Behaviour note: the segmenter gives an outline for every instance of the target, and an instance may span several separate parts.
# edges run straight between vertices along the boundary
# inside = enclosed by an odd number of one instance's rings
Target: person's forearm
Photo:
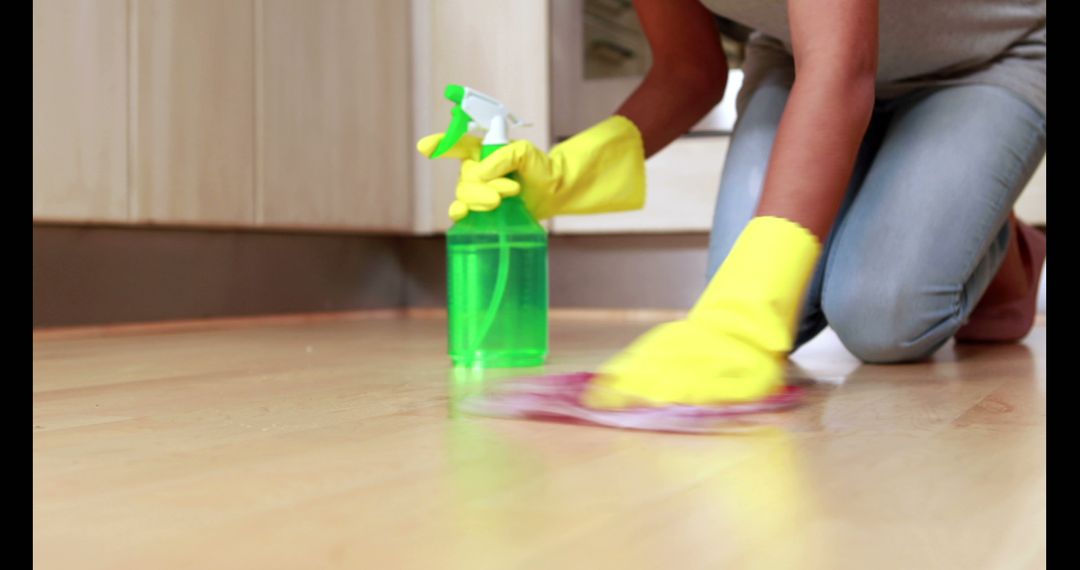
[[[630,119],[638,128],[642,135],[646,158],[650,157],[685,133],[723,99],[727,76],[726,70],[714,70],[709,74],[696,74],[654,68],[646,76],[642,83],[619,108],[615,113]]]
[[[651,156],[685,133],[722,99],[727,80],[728,64],[713,14],[698,0],[634,0],[633,5],[650,46],[653,62],[644,80],[615,113],[633,122],[641,133],[646,157]]]
[[[796,79],[779,126],[772,152],[757,215],[782,217],[802,225],[824,242],[834,222],[851,176],[860,144],[870,121],[874,99],[874,81],[872,76],[853,77],[818,75],[806,69],[803,80]]]
[[[844,197],[862,139],[869,124],[873,109],[878,46],[878,0],[787,0],[795,73],[795,80],[775,138],[757,215],[786,218],[808,229],[822,242],[827,238]]]

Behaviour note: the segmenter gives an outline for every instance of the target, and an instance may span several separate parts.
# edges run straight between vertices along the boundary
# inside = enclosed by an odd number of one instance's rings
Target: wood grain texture
[[[307,2],[288,0],[259,0],[259,199],[259,225],[298,227],[336,227],[344,229],[411,230],[412,220],[411,166],[414,143],[411,130],[409,3],[390,0],[322,0]]]
[[[127,3],[123,0],[34,0],[33,6],[33,219],[76,221],[125,221],[128,215],[127,148]]]
[[[135,26],[131,64],[134,75],[132,218],[134,222],[193,223],[202,225],[254,223],[254,15],[253,1],[181,0],[131,0]]]
[[[311,321],[196,330],[133,331],[85,338],[35,338],[33,362],[34,557],[38,568],[666,568],[1039,568],[1045,566],[1046,329],[1040,325],[1021,345],[945,347],[929,362],[895,366],[862,366],[828,333],[801,349],[792,359],[790,374],[810,390],[807,405],[775,417],[775,428],[735,437],[683,436],[456,416],[450,405],[460,394],[506,375],[457,376],[446,367],[444,320],[384,318]],[[551,373],[592,368],[655,323],[558,317],[552,323]]]

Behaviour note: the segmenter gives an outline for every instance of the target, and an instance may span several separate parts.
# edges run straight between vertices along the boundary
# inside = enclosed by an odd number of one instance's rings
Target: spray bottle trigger
[[[434,152],[432,153],[431,158],[437,158],[454,146],[469,129],[469,125],[472,120],[470,116],[458,106],[455,105],[451,110],[452,120],[446,132]]]

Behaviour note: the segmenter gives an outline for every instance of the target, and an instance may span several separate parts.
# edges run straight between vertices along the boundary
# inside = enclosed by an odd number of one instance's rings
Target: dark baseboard
[[[150,227],[135,228],[42,224],[33,226],[33,319],[35,328],[370,309],[445,306],[445,242],[441,236],[435,237],[185,229]],[[638,235],[552,236],[550,243],[551,306],[560,307],[687,309],[705,285],[707,236],[703,234],[642,234]]]
[[[35,225],[33,239],[33,316],[34,328],[201,318],[393,307],[404,305],[403,279],[395,237],[144,228],[88,227]]]

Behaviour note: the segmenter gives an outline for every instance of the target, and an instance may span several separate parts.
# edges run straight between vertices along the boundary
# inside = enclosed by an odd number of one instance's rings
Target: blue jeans
[[[1045,116],[1004,88],[985,85],[963,85],[924,90],[878,103],[860,149],[848,191],[808,290],[795,343],[796,349],[830,325],[851,353],[867,363],[907,362],[926,358],[948,341],[967,319],[1003,261],[1010,237],[1008,214],[1045,153]],[[761,82],[740,113],[725,162],[710,241],[709,276],[715,272],[754,213],[760,199],[771,148],[793,82],[789,70],[777,69]]]

